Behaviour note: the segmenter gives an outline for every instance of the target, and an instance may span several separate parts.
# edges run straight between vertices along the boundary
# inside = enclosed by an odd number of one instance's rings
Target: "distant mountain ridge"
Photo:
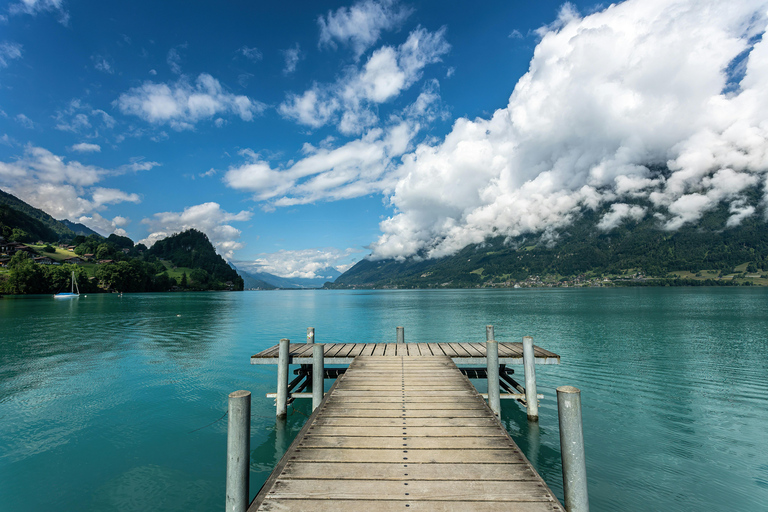
[[[59,221],[72,231],[77,235],[89,236],[91,235],[102,236],[102,235],[81,223],[76,223],[71,221],[67,219],[62,219],[64,220]]]
[[[335,281],[342,273],[332,267],[328,267],[316,272],[319,277],[311,278],[287,278],[264,272],[258,272],[246,271],[235,267],[237,271],[245,281],[245,288],[253,288],[272,289],[276,288],[287,289],[311,289],[322,288],[326,283]],[[255,283],[259,282],[265,285],[248,286],[249,279]]]
[[[651,277],[673,280],[672,284],[768,284],[768,225],[765,219],[765,207],[760,204],[761,194],[755,192],[749,201],[756,208],[755,214],[732,228],[727,225],[732,212],[725,203],[704,215],[697,223],[684,226],[676,231],[666,231],[661,228],[649,204],[639,204],[650,210],[641,221],[629,220],[610,231],[602,231],[596,227],[610,205],[596,211],[584,209],[571,225],[546,233],[528,234],[511,238],[498,237],[465,247],[456,254],[438,259],[410,258],[403,261],[363,259],[326,288],[454,288],[508,286],[520,286],[524,281],[566,285],[583,281],[585,276],[597,277],[610,276],[621,284],[643,284]]]

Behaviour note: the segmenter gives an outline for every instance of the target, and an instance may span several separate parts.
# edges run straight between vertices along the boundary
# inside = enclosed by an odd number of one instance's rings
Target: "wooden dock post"
[[[285,417],[287,414],[289,366],[289,357],[290,339],[281,339],[279,343],[278,366],[277,388],[276,409],[276,417]]]
[[[486,344],[487,376],[488,394],[488,403],[491,409],[497,417],[500,417],[500,395],[498,342],[494,340],[488,340]]]
[[[527,412],[528,421],[538,421],[538,407],[536,383],[535,372],[535,360],[533,344],[533,338],[526,335],[523,339],[523,353],[525,380],[525,388]]]
[[[246,512],[249,502],[250,438],[251,392],[243,390],[239,390],[228,394],[228,425],[227,448],[226,495],[226,512]]]
[[[565,507],[568,512],[588,512],[589,508],[587,486],[585,455],[583,436],[580,389],[570,386],[562,386],[557,388],[557,395],[561,451],[564,489]]]
[[[324,395],[324,346],[321,344],[315,344],[313,347],[312,383],[312,410],[314,411],[320,404]]]
[[[309,344],[313,344],[315,340],[315,331],[314,327],[308,327],[307,330],[307,341],[305,341]]]
[[[396,326],[397,336],[397,343],[405,343],[404,334],[404,327],[400,326],[398,326],[397,328]]]

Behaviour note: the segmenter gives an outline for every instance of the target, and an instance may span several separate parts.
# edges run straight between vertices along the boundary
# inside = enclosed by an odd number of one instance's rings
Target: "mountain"
[[[316,272],[317,277],[313,278],[290,278],[277,276],[266,272],[246,272],[238,269],[238,273],[246,279],[245,275],[252,279],[266,283],[273,288],[290,289],[307,289],[322,288],[325,283],[334,281],[342,274],[332,267],[328,267]]]
[[[75,234],[73,230],[63,223],[55,219],[47,213],[39,209],[33,207],[25,202],[10,194],[0,190],[0,204],[4,204],[9,206],[15,210],[21,212],[34,219],[41,222],[45,226],[57,234],[57,238],[69,239],[74,238]],[[56,241],[54,240],[44,240],[47,241]]]
[[[0,235],[9,241],[30,243],[40,240],[48,242],[53,242],[58,240],[59,236],[56,232],[42,222],[24,213],[13,208],[6,204],[0,204]]]
[[[244,283],[244,290],[272,290],[276,288],[275,286],[253,276],[247,272],[240,269],[235,266],[232,262],[228,262],[228,265],[237,272],[238,275],[243,279]]]
[[[315,272],[317,277],[313,278],[289,278],[291,282],[304,288],[322,288],[327,281],[333,283],[342,273],[332,267],[327,267]]]
[[[94,235],[101,236],[100,234],[84,225],[84,224],[72,222],[66,219],[59,221],[77,235],[81,235],[86,236]]]
[[[595,211],[585,209],[572,224],[560,229],[510,238],[499,237],[466,247],[454,255],[437,259],[409,258],[403,261],[363,259],[326,288],[455,288],[505,286],[599,284],[768,284],[768,227],[759,198],[753,198],[757,212],[737,226],[728,226],[728,219],[732,216],[727,204],[709,212],[694,225],[687,225],[675,231],[664,231],[655,216],[649,213],[640,221],[629,220],[610,231],[599,230],[598,223],[609,207]]]
[[[243,278],[244,282],[244,288],[254,290],[254,289],[263,290],[272,290],[277,288],[277,287],[267,282],[260,279],[254,277],[247,272],[238,270],[238,274]]]
[[[193,272],[189,277],[195,281],[200,281],[205,285],[209,280],[223,282],[230,281],[235,284],[235,290],[242,290],[244,286],[243,280],[233,268],[217,253],[205,234],[194,229],[190,229],[155,242],[146,252],[147,257],[156,257],[160,259],[169,261],[177,267],[186,267],[204,271],[196,277]]]

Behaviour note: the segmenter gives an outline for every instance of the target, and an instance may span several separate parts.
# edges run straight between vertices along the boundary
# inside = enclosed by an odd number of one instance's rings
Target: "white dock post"
[[[488,390],[488,402],[491,409],[497,417],[500,417],[500,401],[499,376],[498,342],[494,340],[486,341],[487,378]]]
[[[528,420],[533,421],[538,421],[538,407],[536,383],[535,372],[535,361],[533,345],[533,338],[526,335],[523,339],[523,351],[525,382],[525,390]]]
[[[315,328],[313,327],[308,327],[307,330],[307,344],[313,344],[315,340]]]
[[[320,404],[324,395],[324,348],[323,344],[316,344],[313,346],[312,387],[312,406],[313,412]]]
[[[494,327],[493,325],[486,325],[486,341],[490,341],[495,340]]]
[[[396,328],[397,334],[397,343],[405,343],[404,336],[404,327],[399,326]]]
[[[226,512],[245,512],[249,504],[250,437],[251,395],[250,391],[240,390],[228,394],[228,425],[227,448],[226,493]]]
[[[288,387],[289,371],[289,357],[290,339],[281,339],[279,343],[278,366],[276,409],[276,417],[285,417],[287,413]]]
[[[565,507],[568,512],[588,512],[589,508],[587,486],[585,455],[582,423],[580,389],[570,386],[562,386],[557,388],[557,395],[561,451],[564,489]]]

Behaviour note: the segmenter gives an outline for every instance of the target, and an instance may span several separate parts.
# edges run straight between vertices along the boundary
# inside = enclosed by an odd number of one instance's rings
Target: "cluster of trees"
[[[74,238],[72,242],[75,247],[74,251],[77,255],[82,256],[89,254],[93,254],[96,260],[102,260],[109,259],[117,261],[130,259],[141,255],[147,248],[142,244],[134,245],[133,241],[127,237],[112,234],[106,238],[96,235],[87,236],[79,235]],[[128,249],[127,253],[123,252],[123,249]]]
[[[164,248],[154,253],[139,243],[136,247],[130,239],[113,235],[105,239],[96,235],[76,237],[76,254],[94,254],[96,259],[111,259],[111,263],[98,264],[95,268],[95,275],[90,278],[83,267],[71,264],[55,265],[40,265],[35,263],[31,255],[23,251],[17,252],[8,263],[8,278],[0,282],[0,293],[19,294],[39,294],[56,293],[69,286],[72,270],[75,274],[82,292],[116,291],[125,292],[157,292],[177,289],[196,290],[243,290],[243,279],[217,254],[204,234],[196,232],[190,236],[186,232],[170,238],[179,237],[189,243],[186,247],[195,254],[191,261],[184,252],[176,249],[168,256]],[[169,276],[166,266],[158,257],[158,253],[169,258],[172,265],[192,267],[188,275],[185,271],[179,280]],[[204,264],[211,268],[210,272],[204,268],[193,268],[194,264]],[[121,248],[131,249],[126,255]],[[49,252],[55,248],[48,246]]]
[[[96,283],[89,279],[85,269],[76,265],[66,264],[58,266],[48,265],[38,265],[27,252],[19,251],[11,259],[8,264],[10,271],[7,281],[0,281],[0,292],[14,294],[32,294],[55,293],[70,290],[71,276],[73,270],[81,292],[94,292],[98,290]]]
[[[4,204],[0,204],[0,236],[3,236],[8,241],[24,243],[30,243],[39,240],[55,240],[59,237],[53,230],[43,224],[43,223]]]

